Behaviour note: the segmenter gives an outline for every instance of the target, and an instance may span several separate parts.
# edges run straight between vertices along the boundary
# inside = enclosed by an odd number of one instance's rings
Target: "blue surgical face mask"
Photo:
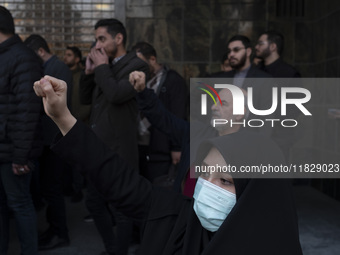
[[[216,232],[222,224],[236,203],[236,195],[210,182],[199,177],[195,187],[194,196],[194,210],[203,227],[209,231]]]

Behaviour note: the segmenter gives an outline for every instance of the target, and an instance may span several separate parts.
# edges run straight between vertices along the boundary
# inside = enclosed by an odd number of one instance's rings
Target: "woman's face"
[[[213,147],[205,158],[202,163],[202,169],[208,169],[209,165],[211,168],[209,169],[214,169],[217,171],[203,172],[201,173],[200,177],[226,190],[235,194],[236,194],[235,188],[234,184],[233,179],[230,174],[222,172],[221,170],[219,173],[217,166],[224,167],[222,166],[227,166],[227,164],[224,159],[220,152],[214,147]]]

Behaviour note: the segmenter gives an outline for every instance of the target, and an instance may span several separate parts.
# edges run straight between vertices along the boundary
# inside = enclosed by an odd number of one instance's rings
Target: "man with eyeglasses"
[[[268,82],[264,83],[260,83],[253,79],[245,79],[248,78],[271,78],[271,76],[265,72],[259,69],[251,63],[251,58],[252,50],[250,41],[248,37],[241,35],[234,35],[228,42],[228,47],[227,51],[229,63],[234,70],[213,76],[219,78],[231,78],[232,84],[244,89],[247,90],[248,86],[253,88],[253,102],[256,109],[269,109],[271,106],[271,88]],[[269,125],[265,127],[262,127],[256,130],[267,136],[271,136],[272,129]],[[249,119],[259,119],[259,117],[251,113],[249,116]],[[271,115],[268,115],[267,118],[270,118]],[[252,130],[254,131],[254,127]]]
[[[259,67],[262,70],[277,78],[291,78],[300,77],[300,73],[294,68],[290,65],[283,61],[281,57],[283,51],[284,45],[284,39],[283,35],[275,31],[267,31],[260,36],[256,45],[255,48],[256,57],[263,59],[263,63],[260,64]]]
[[[257,66],[262,70],[268,73],[274,77],[274,78],[297,78],[301,77],[300,73],[294,68],[290,65],[283,61],[281,57],[283,51],[284,45],[284,39],[283,35],[275,31],[267,31],[260,36],[257,43],[255,47],[256,53],[256,57],[261,58],[263,61]],[[289,160],[290,149],[294,144],[296,140],[293,129],[289,129],[278,126],[275,129],[274,133],[272,137],[275,142],[279,145],[285,156],[287,161]],[[296,119],[300,112],[297,109],[289,107],[286,114],[287,118]],[[278,80],[276,79],[276,84],[285,83],[280,86],[288,87],[286,86],[294,86],[292,82],[287,79],[281,80],[283,79]]]
[[[260,78],[271,77],[270,75],[260,70],[254,65],[252,65],[251,60],[251,56],[252,52],[251,43],[248,37],[241,35],[234,35],[228,42],[228,47],[227,51],[229,63],[233,70],[220,75],[217,77],[233,78],[233,84],[243,88],[249,87],[244,83],[245,78]]]

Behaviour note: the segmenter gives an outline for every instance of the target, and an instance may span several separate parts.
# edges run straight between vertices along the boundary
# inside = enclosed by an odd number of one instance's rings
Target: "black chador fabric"
[[[245,255],[253,254],[270,255],[302,255],[299,242],[297,220],[289,181],[278,179],[234,179],[237,199],[236,204],[218,231],[213,234],[202,227],[193,209],[193,201],[177,193],[156,189],[145,179],[139,176],[131,169],[113,152],[108,149],[93,133],[78,121],[65,137],[59,138],[53,146],[53,150],[62,157],[70,161],[80,161],[83,169],[90,174],[92,182],[101,194],[118,209],[127,215],[144,221],[143,233],[140,254],[147,255]],[[214,146],[225,156],[226,163],[235,165],[254,164],[260,162],[268,162],[277,163],[282,162],[282,156],[275,145],[266,138],[259,135],[241,132],[211,140],[204,144]],[[204,159],[207,150],[205,145],[198,153],[198,158]],[[275,150],[280,154],[275,155]]]

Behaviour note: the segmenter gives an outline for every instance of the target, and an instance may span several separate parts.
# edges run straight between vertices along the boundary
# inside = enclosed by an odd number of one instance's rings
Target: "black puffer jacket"
[[[34,146],[36,142],[42,104],[41,99],[36,96],[33,89],[33,82],[41,78],[43,73],[41,63],[36,55],[23,44],[19,36],[15,35],[0,44],[0,163],[9,162],[20,164],[26,164],[28,159],[37,157],[39,153],[39,147]]]

